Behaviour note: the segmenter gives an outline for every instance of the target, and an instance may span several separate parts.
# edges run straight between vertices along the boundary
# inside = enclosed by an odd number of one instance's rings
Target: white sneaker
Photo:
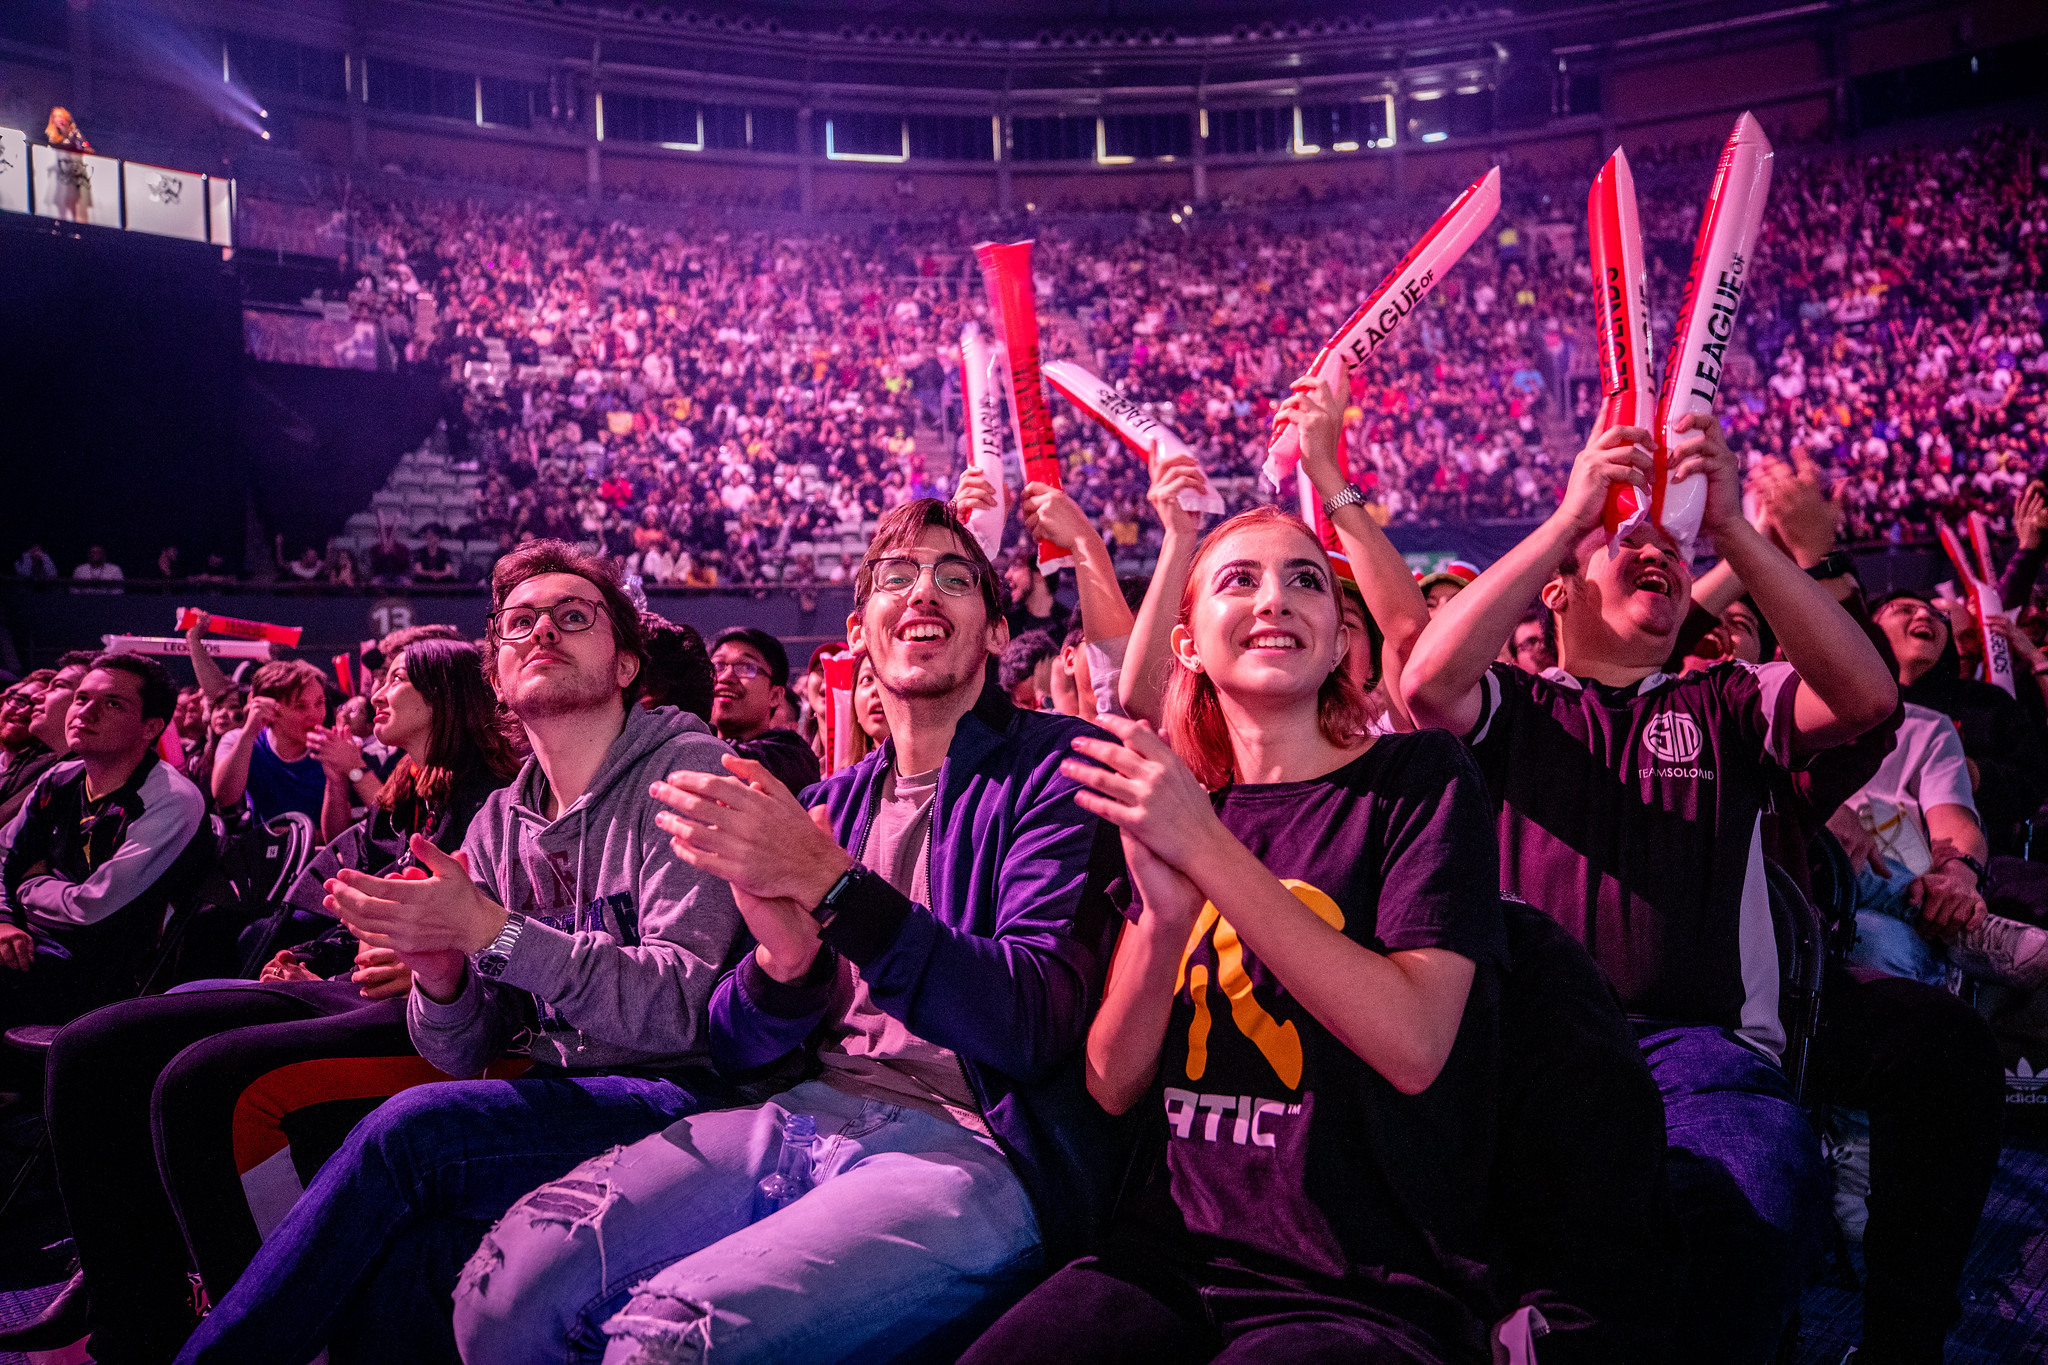
[[[2048,982],[2048,931],[2003,917],[1987,915],[1980,926],[1947,943],[1947,952],[1952,962],[1966,973],[2001,984],[2032,990]]]

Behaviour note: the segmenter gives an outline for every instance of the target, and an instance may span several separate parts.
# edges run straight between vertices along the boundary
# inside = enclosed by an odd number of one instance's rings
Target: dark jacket
[[[710,1007],[713,1062],[727,1072],[751,1072],[802,1051],[810,1064],[822,1039],[838,954],[856,963],[875,1003],[920,1037],[958,1053],[981,1110],[1033,1202],[1050,1265],[1083,1251],[1110,1205],[1127,1156],[1121,1128],[1085,1092],[1081,1044],[1101,991],[1128,889],[1117,831],[1073,804],[1078,785],[1057,771],[1075,736],[1102,733],[1078,718],[1019,711],[992,686],[960,722],[942,767],[930,818],[930,908],[915,904],[880,877],[864,877],[825,931],[818,964],[803,982],[777,983],[749,955],[719,983]],[[805,805],[825,805],[840,843],[858,857],[894,755],[889,744],[804,794]]]
[[[772,729],[752,739],[732,742],[732,747],[739,756],[761,763],[793,793],[801,793],[819,782],[821,774],[819,760],[806,741],[794,731],[786,729]]]

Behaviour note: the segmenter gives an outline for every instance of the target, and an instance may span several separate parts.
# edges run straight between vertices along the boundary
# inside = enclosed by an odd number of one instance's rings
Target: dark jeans
[[[1355,1363],[1418,1365],[1480,1364],[1486,1357],[1452,1352],[1419,1329],[1355,1299],[1309,1285],[1211,1265],[1196,1271],[1128,1247],[1112,1247],[1101,1255],[1083,1258],[1055,1273],[1009,1310],[960,1358],[959,1365],[1182,1365],[1209,1360],[1221,1365],[1351,1365]]]
[[[1816,1093],[1827,1102],[1869,1111],[1871,1174],[1864,1248],[1867,1271],[1861,1365],[1939,1364],[1946,1332],[1962,1315],[1957,1288],[1999,1157],[2005,1082],[1999,1050],[1990,1028],[1972,1009],[1940,989],[1897,978],[1862,981],[1835,965],[1824,985],[1821,1026],[1811,1060]]]
[[[618,1076],[528,1078],[511,1081],[459,1081],[414,1087],[390,1099],[359,1125],[176,1358],[187,1365],[307,1360],[327,1345],[331,1361],[456,1362],[449,1310],[458,1272],[494,1222],[522,1196],[610,1147],[637,1141],[702,1108],[697,1094],[672,1081]]]
[[[92,1299],[93,1352],[102,1363],[169,1361],[194,1325],[187,1269],[196,1262],[218,1293],[232,1282],[259,1242],[234,1163],[231,1132],[234,1101],[251,1080],[277,1065],[318,1056],[411,1054],[400,1000],[369,1006],[345,983],[251,984],[247,987],[147,997],[112,1004],[76,1020],[59,1035],[48,1056],[46,1106],[59,1186]],[[216,1098],[203,1105],[194,1094],[159,1112],[160,1082],[177,1075],[209,1087]],[[167,1126],[179,1159],[159,1165],[159,1148]]]
[[[1816,1135],[1780,1067],[1721,1028],[1637,1021],[1638,1040],[1664,1101],[1668,1147],[1666,1179],[1689,1261],[1674,1329],[1675,1360],[1717,1365],[1758,1365],[1771,1359],[1811,1267],[1824,1247],[1831,1214],[1829,1186]]]

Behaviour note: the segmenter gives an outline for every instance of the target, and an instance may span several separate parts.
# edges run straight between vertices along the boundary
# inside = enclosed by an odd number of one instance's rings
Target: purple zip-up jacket
[[[755,1071],[799,1052],[814,1075],[838,955],[856,964],[875,1004],[918,1036],[958,1053],[982,1114],[1033,1201],[1050,1265],[1082,1250],[1108,1209],[1127,1157],[1122,1125],[1110,1119],[1086,1092],[1081,1047],[1102,988],[1128,888],[1117,831],[1073,803],[1078,785],[1057,771],[1075,736],[1103,733],[1077,718],[1020,711],[991,686],[955,730],[932,801],[928,875],[932,906],[917,905],[878,876],[862,878],[825,931],[818,963],[802,982],[777,983],[748,955],[720,981],[711,1001],[709,1046],[714,1064],[729,1074]],[[803,793],[806,806],[825,805],[840,844],[859,857],[895,750],[887,744],[857,764]]]

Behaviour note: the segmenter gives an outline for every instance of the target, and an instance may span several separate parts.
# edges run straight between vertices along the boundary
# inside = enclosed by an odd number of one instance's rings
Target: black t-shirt
[[[1628,1013],[1646,1019],[1728,1028],[1774,1056],[1785,1043],[1778,1012],[1779,967],[1764,872],[1760,815],[1793,766],[1794,704],[1799,678],[1789,665],[1725,662],[1678,677],[1657,673],[1626,689],[1580,680],[1556,668],[1535,676],[1496,662],[1485,677],[1482,716],[1469,739],[1496,798],[1503,889],[1550,915],[1587,948],[1615,986]]]
[[[1479,964],[1458,1041],[1439,1079],[1419,1096],[1404,1096],[1316,1020],[1263,966],[1212,904],[1205,907],[1182,964],[1162,1059],[1163,1121],[1151,1129],[1149,1173],[1121,1219],[1177,1259],[1332,1281],[1378,1281],[1374,1299],[1402,1298],[1417,1320],[1463,1336],[1471,1327],[1470,1280],[1480,1262],[1495,1115],[1498,975],[1506,959],[1491,811],[1483,780],[1469,753],[1446,732],[1381,737],[1358,759],[1319,780],[1229,787],[1214,798],[1225,826],[1323,920],[1374,952],[1446,948]]]
[[[1047,631],[1056,646],[1064,645],[1071,616],[1069,609],[1055,599],[1048,616],[1036,616],[1020,603],[1006,613],[1012,640],[1033,629]]]

